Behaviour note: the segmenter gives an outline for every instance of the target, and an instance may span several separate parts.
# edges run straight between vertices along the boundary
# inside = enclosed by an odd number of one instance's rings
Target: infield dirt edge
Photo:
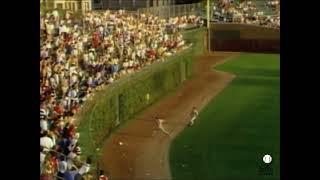
[[[196,106],[200,111],[234,79],[235,75],[225,72],[214,70],[213,68],[235,58],[239,53],[218,52],[198,57],[195,61],[195,73],[193,78],[183,83],[174,94],[170,94],[164,97],[135,118],[127,124],[119,129],[111,135],[104,145],[102,159],[103,162],[102,169],[109,173],[115,179],[148,179],[153,178],[172,179],[169,158],[172,140],[183,131],[187,124],[189,112],[192,106]],[[168,121],[166,128],[171,132],[171,138],[166,137],[165,135],[158,131],[155,123],[152,118],[155,114],[159,115]],[[123,142],[124,145],[119,145],[119,142]],[[198,92],[196,95],[194,91]]]

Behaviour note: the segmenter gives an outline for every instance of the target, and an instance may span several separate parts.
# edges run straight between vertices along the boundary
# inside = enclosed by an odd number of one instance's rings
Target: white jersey
[[[158,126],[159,130],[160,130],[164,133],[170,136],[170,134],[163,126],[163,124],[164,120],[162,119],[158,119],[157,122],[158,122]]]
[[[194,122],[198,115],[199,114],[197,110],[195,109],[193,109],[191,113],[191,117],[189,125],[191,125],[191,127],[194,123]]]
[[[191,117],[197,117],[199,113],[198,112],[196,109],[193,109],[191,113]]]
[[[158,127],[159,129],[163,129],[163,125],[164,121],[163,119],[158,119]]]

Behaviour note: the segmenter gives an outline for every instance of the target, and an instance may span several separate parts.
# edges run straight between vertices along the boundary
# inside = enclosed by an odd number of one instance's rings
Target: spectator
[[[83,163],[83,164],[79,170],[78,173],[79,174],[82,176],[87,173],[89,172],[92,161],[90,157],[88,157],[86,163]]]
[[[104,171],[102,170],[100,170],[99,176],[99,180],[108,180],[108,177],[104,175]]]
[[[40,127],[42,132],[47,131],[48,131],[48,123],[47,119],[41,118],[40,121]]]
[[[263,11],[258,11],[255,4],[251,1],[242,1],[241,0],[239,4],[233,3],[229,3],[228,1],[222,0],[218,5],[213,7],[215,13],[214,16],[215,21],[220,21],[241,23],[252,24],[263,26],[276,28],[280,28],[280,22],[279,24],[277,20],[281,16],[277,13],[279,9],[278,8],[274,9],[273,8],[273,12],[278,15],[276,15],[271,18],[269,18],[265,15]],[[273,6],[273,5],[278,7],[278,3],[279,4],[277,0],[273,1],[271,1],[266,5],[269,6]]]
[[[81,157],[81,148],[78,142],[79,136],[74,121],[70,121],[79,111],[83,103],[93,97],[95,91],[101,89],[107,84],[111,84],[124,75],[138,71],[148,62],[149,64],[163,58],[164,54],[173,54],[187,46],[181,35],[180,28],[190,24],[197,25],[200,21],[200,17],[192,16],[177,17],[167,20],[151,15],[142,14],[139,16],[128,14],[124,11],[113,12],[107,11],[103,13],[89,12],[83,16],[83,24],[70,13],[66,13],[65,17],[60,15],[56,9],[43,15],[40,19],[40,27],[41,31],[40,64],[40,145],[44,150],[40,152],[41,160],[41,169],[48,169],[42,171],[43,178],[55,175],[63,176],[67,171],[67,167],[72,168]],[[90,170],[89,161],[81,166],[75,179],[81,177]],[[171,26],[172,33],[166,29],[167,24]],[[59,156],[66,158],[57,162]],[[66,175],[69,179],[69,170]],[[55,151],[60,153],[51,153]],[[172,32],[176,33],[175,37]]]
[[[51,149],[53,146],[54,145],[52,140],[49,136],[48,138],[48,131],[46,131],[43,133],[43,137],[40,138],[40,146],[44,148]]]
[[[83,176],[78,173],[74,176],[74,180],[83,180]]]
[[[52,170],[52,167],[49,160],[48,161],[49,157],[46,157],[46,158],[42,172],[40,176],[40,180],[53,180],[53,176],[54,174]]]
[[[60,159],[58,166],[58,172],[57,176],[58,176],[57,180],[59,180],[59,177],[62,178],[64,177],[64,174],[67,170],[67,163],[64,156],[61,156]]]
[[[44,162],[45,164],[46,153],[47,152],[45,152],[43,147],[40,147],[40,173],[41,175],[43,171],[42,170]]]
[[[77,173],[77,169],[73,166],[70,170],[67,170],[64,174],[64,179],[67,180],[74,180]]]

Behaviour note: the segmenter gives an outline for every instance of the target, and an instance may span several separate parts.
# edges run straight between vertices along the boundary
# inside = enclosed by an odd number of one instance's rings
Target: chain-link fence
[[[136,8],[139,7],[144,7],[137,2],[141,2],[136,0],[137,4],[137,5],[133,6],[129,6],[123,2],[128,2],[124,0],[121,5],[111,5],[105,6],[103,3],[100,8],[97,8],[98,5],[95,3],[93,3],[93,11],[105,11],[106,9],[113,10],[117,10],[122,9],[127,11],[128,12],[136,13],[143,14],[141,13],[147,14],[151,14],[164,18],[174,17],[188,15],[201,15],[202,3],[185,4],[175,5],[167,5],[157,6],[142,8]],[[48,1],[40,3],[40,9],[42,13],[46,12],[50,10],[56,9],[60,12],[63,12],[60,14],[65,14],[66,11],[68,11],[80,14],[84,12],[80,5],[77,5],[75,9],[73,6],[75,4],[68,5],[70,4],[65,4],[62,6],[64,7],[55,5],[52,0],[48,0]],[[101,8],[102,6],[103,5],[104,8]]]
[[[142,8],[137,10],[139,14],[143,14],[141,13],[148,14],[152,14],[163,18],[167,18],[180,16],[189,15],[199,15],[201,8],[201,3],[193,3],[195,4],[190,4],[172,5],[162,6],[156,7]]]
[[[91,11],[93,3],[89,0],[78,1],[76,0],[63,0],[59,1],[51,0],[40,0],[40,11],[43,12],[49,11],[55,9],[56,9],[60,11],[65,11],[80,12],[84,12]]]

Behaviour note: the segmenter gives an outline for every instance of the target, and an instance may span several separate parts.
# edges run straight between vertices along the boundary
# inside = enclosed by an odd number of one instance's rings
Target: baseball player
[[[192,110],[191,114],[189,115],[191,115],[191,119],[189,123],[189,126],[191,126],[195,123],[194,122],[198,115],[199,114],[197,109],[195,108],[197,107],[193,107]]]
[[[156,118],[156,122],[157,120],[158,127],[161,131],[169,136],[170,136],[169,132],[168,131],[164,129],[163,124],[163,123],[166,121],[157,117]]]

